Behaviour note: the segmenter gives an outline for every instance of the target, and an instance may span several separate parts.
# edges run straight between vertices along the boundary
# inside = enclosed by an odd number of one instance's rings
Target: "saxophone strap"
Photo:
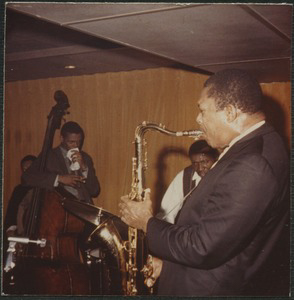
[[[198,186],[194,186],[186,195],[182,200],[171,208],[165,215],[162,219],[163,220],[165,220],[168,215],[176,209],[178,209],[178,212],[176,216],[175,221],[177,220],[186,200],[192,193],[197,187]],[[180,208],[178,207],[181,206]]]

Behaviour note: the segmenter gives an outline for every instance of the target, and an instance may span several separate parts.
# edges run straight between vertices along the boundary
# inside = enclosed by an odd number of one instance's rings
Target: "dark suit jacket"
[[[57,175],[62,175],[69,174],[65,161],[61,151],[60,147],[56,147],[58,148],[51,149],[48,154],[45,171],[40,173],[39,169],[40,159],[35,160],[29,169],[23,174],[22,179],[26,185],[35,186],[42,188],[49,189],[53,189],[55,180]],[[85,184],[81,184],[81,187],[83,194],[85,197],[84,201],[88,203],[92,203],[92,197],[98,196],[100,192],[100,185],[96,175],[92,159],[87,153],[81,151],[84,160],[88,167],[88,175]]]
[[[177,223],[173,225],[155,218],[150,219],[147,226],[147,234],[148,242],[151,252],[164,260],[162,272],[159,281],[159,294],[166,295],[210,296],[233,295],[241,295],[245,293],[246,287],[250,280],[263,264],[271,251],[279,236],[286,220],[289,216],[289,158],[284,148],[282,140],[270,125],[265,124],[236,143],[203,178],[196,189],[186,201],[180,213]]]

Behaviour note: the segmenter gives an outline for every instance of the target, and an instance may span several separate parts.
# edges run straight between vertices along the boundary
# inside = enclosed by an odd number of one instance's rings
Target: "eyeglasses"
[[[200,154],[200,156],[198,156],[199,160],[195,161],[196,160],[191,160],[192,165],[197,166],[199,166],[206,167],[214,163],[213,159],[206,157],[208,156],[204,154]]]

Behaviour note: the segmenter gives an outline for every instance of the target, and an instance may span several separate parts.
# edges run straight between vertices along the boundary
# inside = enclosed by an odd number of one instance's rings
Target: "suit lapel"
[[[59,165],[60,164],[61,169],[64,174],[68,174],[69,173],[66,165],[65,160],[61,151],[60,147],[58,147],[52,150],[55,152]]]

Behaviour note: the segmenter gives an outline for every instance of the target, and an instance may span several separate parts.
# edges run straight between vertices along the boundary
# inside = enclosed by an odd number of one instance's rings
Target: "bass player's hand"
[[[70,174],[66,174],[68,175],[59,175],[58,178],[58,182],[63,184],[66,185],[73,187],[79,187],[80,183],[84,183],[85,182],[85,178],[82,176]]]

